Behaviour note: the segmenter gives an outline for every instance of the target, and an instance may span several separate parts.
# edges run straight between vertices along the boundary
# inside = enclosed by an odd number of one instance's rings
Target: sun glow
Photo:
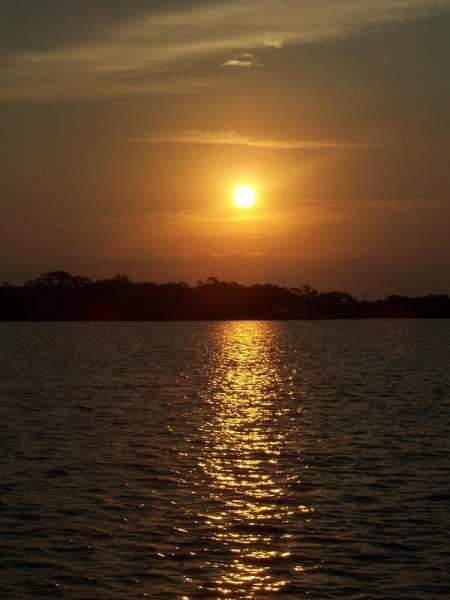
[[[237,207],[242,208],[250,208],[255,202],[256,198],[256,194],[251,186],[246,185],[238,187],[235,191],[233,195],[234,201]]]

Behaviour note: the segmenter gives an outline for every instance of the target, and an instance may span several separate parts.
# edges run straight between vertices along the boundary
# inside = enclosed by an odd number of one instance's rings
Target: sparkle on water
[[[158,323],[0,323],[0,444],[3,449],[0,489],[0,528],[3,538],[1,596],[13,600],[26,597],[119,600],[163,599],[260,600],[267,598],[346,598],[350,600],[431,600],[448,597],[448,460],[448,435],[450,384],[447,343],[450,333],[449,320],[314,322],[277,321]]]
[[[219,595],[243,598],[259,598],[262,593],[276,593],[286,585],[286,579],[275,576],[271,565],[290,557],[289,533],[283,527],[294,510],[287,500],[293,496],[289,485],[298,479],[297,475],[286,473],[281,456],[286,446],[286,429],[278,427],[288,411],[287,406],[278,405],[276,396],[280,389],[281,378],[275,358],[265,351],[276,333],[266,322],[232,323],[218,331],[215,365],[210,374],[210,393],[204,399],[211,407],[213,418],[204,422],[201,429],[205,442],[199,464],[212,485],[214,504],[200,513],[211,529],[213,539],[234,554],[235,558],[225,569],[218,559],[210,564],[217,572],[214,591]]]

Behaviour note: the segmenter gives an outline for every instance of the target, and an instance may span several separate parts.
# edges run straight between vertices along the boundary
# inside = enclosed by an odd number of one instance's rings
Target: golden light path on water
[[[290,530],[287,526],[294,512],[308,512],[307,507],[296,506],[290,486],[297,480],[297,474],[283,467],[283,455],[287,447],[287,435],[292,428],[290,408],[292,391],[283,383],[279,368],[281,358],[277,340],[281,331],[268,322],[238,322],[222,324],[218,328],[209,388],[204,398],[209,405],[208,418],[200,427],[204,443],[199,464],[208,482],[209,494],[198,515],[207,525],[215,547],[222,546],[232,559],[211,558],[207,568],[217,574],[212,583],[216,596],[257,600],[263,595],[277,594],[288,582],[285,577],[286,569],[277,571],[280,564],[291,558]]]

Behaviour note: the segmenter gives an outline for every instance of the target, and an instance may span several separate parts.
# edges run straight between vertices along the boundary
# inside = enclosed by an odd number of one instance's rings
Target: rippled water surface
[[[421,321],[142,323],[0,323],[0,549],[1,555],[0,598],[5,599],[62,597],[69,600],[200,599],[326,598],[426,600],[449,597],[449,480],[450,321]]]

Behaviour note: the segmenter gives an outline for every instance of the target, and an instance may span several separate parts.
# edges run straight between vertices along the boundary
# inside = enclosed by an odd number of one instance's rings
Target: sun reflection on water
[[[210,384],[204,399],[210,407],[209,420],[201,425],[204,446],[199,463],[208,484],[208,497],[199,515],[207,525],[215,545],[222,546],[229,560],[211,558],[209,565],[214,571],[213,591],[220,597],[255,599],[267,594],[279,592],[287,583],[286,578],[277,574],[277,566],[290,558],[290,535],[287,525],[293,510],[290,485],[297,476],[283,469],[283,456],[289,424],[289,390],[283,383],[279,372],[280,352],[277,341],[280,331],[270,322],[237,322],[223,324],[218,328],[214,367],[211,372]]]

